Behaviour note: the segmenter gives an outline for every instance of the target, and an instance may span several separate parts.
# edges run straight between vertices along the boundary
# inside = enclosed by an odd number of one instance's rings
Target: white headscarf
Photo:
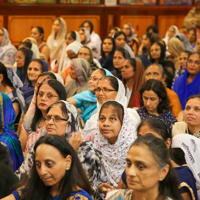
[[[52,30],[51,34],[48,38],[47,40],[47,44],[50,50],[50,56],[52,61],[57,58],[59,54],[62,50],[62,48],[65,43],[65,37],[67,29],[65,20],[62,18],[56,18],[56,20],[59,20],[61,24],[60,29],[56,37],[56,41],[54,38],[55,38],[55,33],[52,25]],[[56,47],[54,41],[58,42]]]
[[[172,139],[172,148],[181,148],[183,151],[185,155],[185,159],[188,166],[191,170],[193,172],[194,178],[195,176],[198,192],[198,196],[200,197],[200,158],[200,139],[192,135],[186,134],[177,134],[179,135],[175,135]]]
[[[96,129],[97,120],[98,120],[99,111],[101,107],[102,103],[101,105],[97,100],[97,106],[98,112],[91,116],[92,117],[88,120],[87,121],[83,130],[84,135],[85,135],[92,131]],[[117,95],[115,101],[117,101],[125,107],[127,107],[127,99],[125,95],[125,89],[123,84],[117,77],[113,76],[113,77],[117,79],[118,83],[118,90]]]
[[[173,25],[168,28],[173,27],[175,30],[175,35],[172,37],[176,37],[179,33],[179,31],[177,27],[178,26]],[[165,43],[167,47],[169,39],[168,33],[168,29],[165,36],[165,38],[163,40]]]
[[[78,54],[78,52],[83,45],[79,42],[75,40],[75,41],[71,43],[66,47],[65,45],[65,48],[63,48],[62,54],[60,59],[58,71],[59,74],[62,74],[63,70],[69,66],[71,65],[71,60],[68,56],[66,52],[69,50],[73,51],[76,54]]]
[[[30,41],[32,45],[31,49],[35,55],[35,58],[39,58],[40,54],[37,44],[37,42],[35,38],[31,37],[28,37],[24,39],[23,42],[27,41],[28,39]]]
[[[90,33],[86,28],[82,27],[78,30],[83,30],[85,34],[85,38],[84,45],[89,43],[91,40]]]
[[[99,127],[99,120],[97,120],[97,127],[94,139],[94,145],[98,150],[102,152],[103,163],[107,173],[109,184],[111,184],[116,187],[117,186],[121,176],[126,166],[126,160],[125,162],[130,147],[137,137],[136,129],[136,125],[132,119],[130,118],[126,108],[122,107],[124,108],[124,114],[123,121],[120,132],[119,132],[117,140],[114,144],[110,144],[109,140],[104,137],[100,132]]]

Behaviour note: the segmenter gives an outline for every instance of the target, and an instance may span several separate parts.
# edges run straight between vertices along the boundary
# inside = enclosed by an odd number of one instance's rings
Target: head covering
[[[191,169],[196,180],[197,185],[197,189],[200,189],[200,175],[199,177],[200,171],[200,161],[199,157],[200,153],[200,139],[199,139],[192,135],[186,134],[177,134],[179,135],[175,135],[172,139],[172,148],[181,148],[183,151],[185,155],[185,159],[189,168]]]
[[[21,81],[17,75],[13,70],[12,68],[8,67],[6,67],[6,69],[8,77],[10,80],[17,94],[19,103],[20,105],[21,110],[23,110],[23,109],[25,105],[24,97],[23,97],[21,89],[22,89],[23,85],[22,81]],[[16,97],[12,97],[14,98],[13,101],[14,101]]]
[[[105,37],[102,42],[101,47],[101,56],[102,56],[100,60],[100,63],[102,67],[109,70],[110,71],[114,70],[113,62],[113,58],[116,48],[115,40],[111,37]],[[103,46],[104,40],[107,40],[105,39],[110,39],[112,42],[113,46],[112,50],[106,58],[104,51],[103,50]]]
[[[59,21],[61,25],[58,33],[55,39],[55,33],[53,29],[53,25],[52,27],[52,31],[51,34],[48,38],[47,40],[47,44],[50,49],[50,57],[52,61],[57,58],[62,49],[62,48],[65,43],[65,37],[67,29],[66,27],[66,23],[64,19],[62,18],[57,18],[54,20],[59,20]],[[57,44],[55,47],[54,41],[58,42],[57,43]]]
[[[4,34],[4,38],[2,44],[0,46],[0,62],[5,62],[6,64],[10,64],[12,66],[14,63],[14,57],[17,51],[17,49],[12,45],[11,44],[10,39],[9,41],[9,36],[8,32],[5,28],[1,28],[2,31],[3,29]],[[13,57],[9,57],[9,59],[8,61],[5,57],[5,54],[9,54],[7,53],[12,52],[14,53]]]
[[[63,50],[59,63],[58,73],[61,74],[62,74],[63,70],[69,66],[70,66],[71,62],[71,59],[68,57],[67,52],[69,50],[73,51],[77,56],[78,52],[83,45],[79,42],[75,40],[74,42],[70,43],[66,48],[66,45],[64,49],[63,47]]]
[[[0,183],[0,198],[2,198],[8,196],[10,193],[10,188],[14,185],[19,182],[18,178],[17,177],[14,173],[9,163],[8,153],[7,152],[1,143],[0,144],[0,178],[1,176]]]
[[[15,116],[15,111],[13,107],[11,99],[5,94],[0,92],[0,104],[1,102],[0,111],[0,117],[1,127],[3,132],[4,133],[0,134],[0,142],[5,146],[3,147],[8,148],[9,152],[9,156],[11,167],[12,167],[14,171],[20,166],[23,161],[23,156],[20,142],[17,138],[17,134],[14,133],[14,125],[16,114]]]
[[[94,140],[94,146],[102,153],[103,163],[107,173],[109,184],[113,185],[115,187],[117,186],[121,176],[126,166],[126,158],[131,145],[137,137],[136,130],[136,126],[134,122],[129,116],[127,109],[123,107],[124,111],[123,122],[121,126],[121,129],[118,135],[117,142],[116,140],[115,144],[110,144],[109,140],[104,137],[100,132],[99,127],[99,118],[97,121],[96,127],[96,132]]]
[[[27,41],[28,39],[30,41],[32,45],[31,49],[35,55],[35,58],[39,58],[40,57],[40,53],[38,48],[36,39],[32,37],[28,37],[24,39],[23,42]]]
[[[93,114],[89,120],[87,121],[83,130],[84,135],[88,134],[90,131],[91,133],[91,131],[96,129],[96,125],[98,118],[99,112],[102,104],[100,104],[97,100],[97,111],[98,109],[97,113]],[[113,76],[113,77],[117,79],[118,83],[118,90],[116,98],[114,100],[119,102],[121,104],[126,108],[127,106],[127,99],[125,95],[125,88],[123,84],[117,77]]]
[[[78,59],[74,59],[72,60],[74,67],[77,77],[77,81],[80,86],[83,86],[88,80],[90,76],[90,66],[89,62],[82,58],[76,58]]]
[[[17,74],[23,83],[27,83],[27,70],[30,63],[32,59],[33,54],[32,50],[31,50],[27,48],[23,48],[18,50],[19,51],[23,51],[21,52],[25,53],[25,57],[24,68],[23,66],[24,70],[24,74],[22,74],[22,72],[21,68],[17,68],[16,74]]]
[[[85,40],[83,44],[84,44],[84,45],[89,43],[91,40],[90,33],[86,28],[82,27],[78,29],[81,30],[85,33]]]
[[[179,38],[180,38],[180,40],[183,44],[185,48],[185,50],[187,50],[193,52],[193,49],[188,39],[184,34],[180,33],[176,36]]]
[[[74,31],[76,35],[76,40],[77,42],[81,42],[80,36],[78,32],[76,31]]]
[[[56,76],[56,78],[63,86],[64,84],[64,83],[63,79],[60,74],[51,72]]]
[[[73,133],[74,132],[79,132],[79,124],[78,113],[76,107],[72,104],[69,103],[69,102],[62,100],[58,101],[64,103],[66,107],[68,112],[67,111],[68,118],[67,125],[64,137],[69,141],[71,137],[72,131],[72,125],[74,129]]]
[[[135,95],[139,90],[144,81],[143,77],[144,75],[144,69],[140,61],[136,59],[135,60],[135,73],[133,79],[134,79],[131,95],[130,99],[128,103],[128,108],[132,108],[133,107]],[[123,80],[124,85],[126,86],[126,82],[127,81]]]
[[[171,38],[168,43],[168,50],[169,52],[172,56],[173,57],[172,60],[174,63],[175,69],[178,70],[180,66],[179,59],[180,55],[184,50],[185,52],[185,48],[182,42],[177,38]]]
[[[35,86],[32,86],[32,85],[31,81],[27,78],[28,79],[28,83],[26,85],[25,83],[22,89],[23,95],[25,100],[25,104],[26,104],[32,99],[34,94]],[[42,73],[48,71],[48,65],[44,60],[40,59],[42,62],[43,63],[42,68]]]
[[[188,98],[189,97],[193,95],[199,94],[200,78],[200,71],[190,84],[187,84],[187,79],[189,74],[188,73],[187,69],[186,67],[184,74],[178,77],[177,78],[174,83],[173,89],[178,95],[183,109],[184,107],[185,109],[185,105]]]
[[[165,38],[163,40],[165,43],[167,47],[168,45],[169,39],[168,32],[169,28],[166,33]],[[177,26],[173,25],[168,28],[173,27],[175,29],[175,33],[173,37],[176,37],[179,33]]]

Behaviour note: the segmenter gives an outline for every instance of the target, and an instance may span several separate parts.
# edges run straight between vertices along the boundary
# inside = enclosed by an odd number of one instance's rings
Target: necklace
[[[39,121],[37,128],[37,133],[38,133],[41,127],[41,124],[43,119],[42,117]]]

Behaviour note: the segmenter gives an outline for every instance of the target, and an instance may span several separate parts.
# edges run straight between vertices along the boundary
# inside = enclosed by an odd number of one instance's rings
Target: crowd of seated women
[[[31,30],[30,35],[21,42],[17,49],[10,43],[8,31],[0,27],[0,198],[4,200],[42,200],[46,199],[59,200],[93,200],[102,199],[113,200],[200,200],[200,67],[200,50],[195,28],[189,29],[187,35],[180,33],[177,27],[173,25],[169,27],[163,39],[155,25],[150,25],[140,39],[130,23],[125,23],[122,28],[113,27],[105,38],[101,38],[94,31],[93,24],[89,21],[84,21],[78,30],[67,30],[66,21],[61,18],[56,18],[53,23],[51,33],[46,42],[43,40],[45,32],[41,26],[34,26]]]

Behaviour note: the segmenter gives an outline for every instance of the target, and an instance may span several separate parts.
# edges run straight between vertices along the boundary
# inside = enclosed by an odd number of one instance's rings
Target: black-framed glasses
[[[38,96],[41,98],[45,95],[46,95],[46,98],[50,100],[51,99],[54,97],[59,97],[54,95],[53,95],[49,93],[46,94],[47,93],[42,92],[38,92]]]
[[[67,121],[68,121],[68,117],[67,119],[65,119],[58,116],[48,115],[43,119],[48,122],[52,119],[54,122]]]
[[[115,90],[114,90],[106,88],[97,88],[94,90],[96,93],[100,93],[102,90],[103,93],[107,93],[113,91],[117,91]]]
[[[4,36],[4,34],[0,34],[0,36]]]

